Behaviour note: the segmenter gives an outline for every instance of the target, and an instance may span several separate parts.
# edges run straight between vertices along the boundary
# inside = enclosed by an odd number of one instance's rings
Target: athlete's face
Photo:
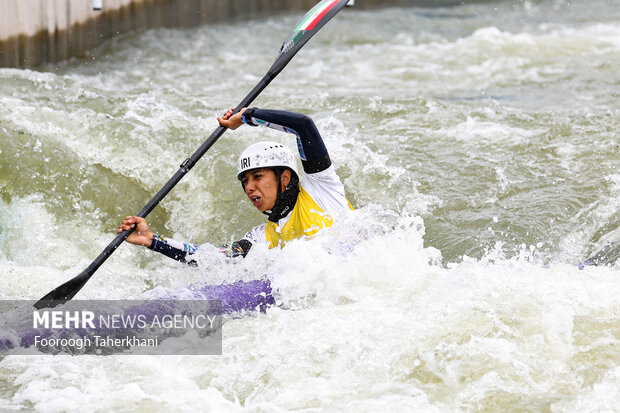
[[[274,171],[269,168],[249,170],[243,175],[241,181],[244,187],[247,196],[255,207],[262,212],[270,210],[274,207],[277,197],[277,177]],[[290,181],[290,171],[286,170],[281,175],[282,186],[285,187]]]

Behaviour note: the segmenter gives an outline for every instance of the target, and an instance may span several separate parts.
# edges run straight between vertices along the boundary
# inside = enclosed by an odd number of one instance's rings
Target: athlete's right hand
[[[134,216],[127,216],[122,222],[117,231],[118,234],[125,230],[131,230],[137,226],[137,228],[133,231],[130,234],[126,239],[127,242],[138,245],[143,245],[147,247],[150,247],[152,243],[153,235],[148,226],[145,219],[140,217]]]
[[[246,108],[242,108],[239,112],[233,115],[234,109],[236,108],[232,108],[221,117],[216,117],[220,125],[228,128],[234,130],[243,125],[242,115]]]

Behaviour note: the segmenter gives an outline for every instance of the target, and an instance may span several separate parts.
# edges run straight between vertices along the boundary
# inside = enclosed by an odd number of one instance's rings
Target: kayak
[[[275,304],[272,292],[270,281],[266,279],[265,280],[239,281],[231,284],[211,285],[203,283],[194,283],[182,288],[172,289],[161,287],[157,287],[143,294],[142,298],[148,299],[165,300],[217,300],[221,301],[222,307],[222,313],[233,316],[242,314],[246,312],[257,311],[265,312],[267,307]]]
[[[36,310],[31,301],[0,301],[0,354],[38,354],[32,347],[46,353],[91,354],[113,354],[144,345],[142,354],[221,354],[221,328],[224,317],[237,318],[259,312],[265,312],[268,307],[275,304],[270,281],[265,279],[217,285],[194,283],[185,287],[173,289],[158,287],[145,293],[137,300],[72,300],[55,307]],[[189,342],[198,338],[204,342],[194,343],[183,348],[184,342],[175,342],[175,348],[161,346],[160,342],[170,337],[176,337]]]

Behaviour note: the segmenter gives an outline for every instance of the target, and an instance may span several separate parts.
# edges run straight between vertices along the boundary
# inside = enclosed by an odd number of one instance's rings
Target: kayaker
[[[323,140],[311,118],[301,113],[245,107],[233,116],[234,107],[223,116],[217,118],[221,125],[233,130],[244,124],[252,126],[265,126],[295,135],[300,158],[305,172],[300,178],[294,155],[286,146],[275,142],[260,142],[249,146],[241,154],[237,162],[237,176],[247,197],[254,206],[268,217],[267,223],[252,228],[242,239],[219,248],[228,256],[245,256],[255,243],[266,243],[271,248],[282,246],[290,240],[315,234],[319,229],[332,225],[332,214],[339,210],[352,208],[345,196],[344,187],[333,166]],[[118,229],[117,233],[137,227],[125,240],[133,244],[142,245],[179,261],[193,263],[189,257],[199,249],[199,245],[172,240],[151,232],[144,218],[128,215]]]

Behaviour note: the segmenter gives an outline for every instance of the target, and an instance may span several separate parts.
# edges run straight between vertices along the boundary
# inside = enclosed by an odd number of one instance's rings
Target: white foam
[[[550,4],[528,2],[524,26],[460,15],[462,8],[429,11],[432,17],[420,17],[421,10],[397,9],[343,14],[298,55],[255,104],[310,113],[324,136],[333,161],[357,210],[338,217],[335,225],[310,239],[293,241],[282,250],[256,246],[245,259],[233,264],[203,244],[196,257],[205,267],[192,269],[140,247],[122,245],[80,292],[80,298],[135,298],[152,286],[175,288],[196,281],[219,283],[270,276],[278,305],[262,314],[226,322],[222,357],[151,357],[147,356],[83,357],[9,356],[0,361],[1,408],[56,412],[82,410],[344,411],[409,410],[424,411],[521,410],[596,411],[618,404],[617,322],[620,312],[618,266],[577,268],[569,263],[582,259],[593,235],[615,222],[620,184],[613,161],[616,100],[613,91],[619,34],[617,23],[530,24]],[[156,191],[216,126],[214,115],[238,101],[269,65],[280,40],[274,30],[286,30],[296,21],[277,18],[275,25],[254,34],[262,24],[154,31],[111,44],[98,69],[80,66],[67,75],[0,69],[0,132],[28,143],[19,153],[35,154],[53,170],[54,148],[46,152],[46,141],[70,148],[78,165],[100,165],[120,181],[135,179],[148,191]],[[0,207],[0,298],[36,298],[82,271],[115,235],[101,213],[86,223],[83,212],[90,200],[74,200],[75,216],[68,219],[54,215],[46,198],[12,191]],[[265,218],[248,205],[234,177],[234,161],[239,149],[271,132],[246,127],[225,136],[160,205],[154,226],[181,241],[217,243],[235,239]],[[575,199],[531,199],[527,193],[540,185],[575,189]],[[234,36],[239,39],[235,52],[217,41]],[[294,138],[270,133],[275,138],[294,149]],[[589,187],[593,174],[606,177],[596,189]],[[535,225],[542,219],[552,220],[544,234]],[[560,222],[567,208],[576,213],[571,222]],[[569,4],[556,2],[560,21]],[[441,237],[451,240],[441,252],[436,248]],[[459,175],[466,163],[475,175]],[[111,191],[104,196],[113,205],[117,195]],[[55,196],[72,197],[70,187]],[[3,145],[3,157],[13,148]]]

